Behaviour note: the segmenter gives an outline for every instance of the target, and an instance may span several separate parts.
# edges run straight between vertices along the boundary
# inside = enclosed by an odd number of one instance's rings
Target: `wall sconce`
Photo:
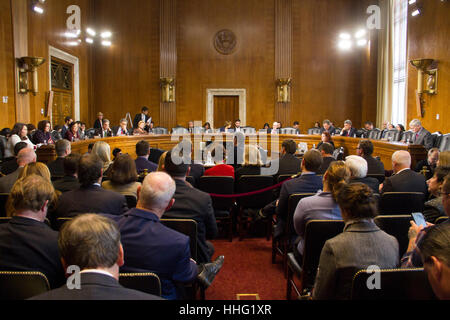
[[[36,57],[23,57],[17,59],[18,67],[18,93],[25,94],[31,91],[35,97],[38,92],[38,77],[37,68],[43,64],[46,60],[44,58]],[[32,83],[32,87],[30,90],[29,77],[29,73],[32,73],[33,78]]]
[[[278,100],[276,100],[280,103],[286,103],[290,102],[290,94],[291,82],[291,78],[282,78],[277,80],[277,92]]]
[[[166,103],[175,102],[175,80],[172,78],[162,78],[160,79],[161,83],[161,94],[162,102]]]
[[[418,81],[416,93],[416,100],[417,112],[418,116],[424,116],[425,112],[423,106],[425,102],[422,98],[422,94],[426,93],[430,95],[434,95],[437,94],[437,61],[433,59],[415,59],[410,61],[411,65],[415,67],[418,71]],[[428,76],[427,77],[426,82],[426,90],[423,89],[424,75]]]

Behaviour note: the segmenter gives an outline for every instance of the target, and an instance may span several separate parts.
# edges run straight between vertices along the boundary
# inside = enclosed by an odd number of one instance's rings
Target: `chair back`
[[[291,127],[286,127],[288,128],[281,128],[280,130],[280,134],[289,134],[291,135],[296,134],[296,129],[295,129]]]
[[[9,221],[13,218],[11,217],[0,217],[0,224],[4,224],[9,223]]]
[[[387,131],[384,137],[385,138],[389,141],[396,142],[400,141],[401,137],[400,131],[399,131],[395,129]]]
[[[155,148],[151,148],[150,150],[150,154],[148,158],[148,160],[156,164],[158,164],[159,160],[161,156],[165,151],[160,149]]]
[[[168,134],[168,129],[166,128],[160,127],[156,127],[152,129],[153,133],[156,134]]]
[[[131,209],[136,207],[137,203],[137,198],[135,196],[131,195],[125,195],[126,200],[128,209]]]
[[[0,300],[24,300],[46,292],[50,290],[50,286],[48,280],[44,274],[40,272],[28,271],[21,272],[11,271],[0,271]]]
[[[381,195],[379,205],[379,210],[380,214],[385,215],[395,215],[410,214],[414,212],[423,212],[425,196],[422,192],[386,192]]]
[[[311,128],[309,129],[308,130],[308,135],[320,135],[320,128]]]
[[[306,225],[304,243],[304,249],[302,271],[302,281],[303,289],[309,289],[313,287],[316,275],[322,249],[326,241],[336,236],[342,232],[345,224],[343,220],[311,220]]]
[[[315,193],[299,193],[297,194],[291,194],[288,199],[288,211],[285,236],[286,235],[287,235],[289,240],[291,236],[296,234],[296,232],[293,223],[293,219],[296,208],[301,199],[315,195]]]
[[[192,259],[197,260],[197,221],[190,219],[160,219],[160,222],[167,227],[174,230],[179,232],[189,237],[190,239],[190,250]]]
[[[198,188],[203,191],[207,193],[220,194],[234,194],[234,179],[229,176],[202,176],[199,181]],[[233,198],[227,198],[211,197],[212,199],[213,208],[216,210],[224,210],[229,211],[233,205],[234,201]]]
[[[435,221],[435,224],[439,224],[444,222],[448,220],[449,218],[446,216],[440,216],[442,217],[438,217]]]
[[[203,134],[205,131],[206,130],[202,127],[194,127],[193,132],[195,134]]]
[[[378,129],[374,129],[369,132],[368,137],[370,139],[377,140],[381,139],[381,136],[382,132]]]
[[[264,189],[273,185],[273,176],[255,175],[242,175],[237,183],[237,193],[246,193]],[[272,197],[272,189],[267,191],[254,195],[242,197],[238,199],[239,205],[243,208],[247,208],[258,209],[262,208],[273,200]]]
[[[93,139],[95,135],[96,129],[94,128],[89,128],[91,129],[87,129],[85,135],[87,137],[90,139]]]
[[[399,255],[401,258],[406,251],[408,246],[409,241],[408,237],[408,233],[410,226],[410,222],[412,219],[411,215],[387,215],[383,216],[377,216],[374,221],[380,229],[393,236],[396,238],[399,244]]]
[[[402,135],[401,141],[406,143],[406,142],[410,141],[408,142],[412,143],[414,135],[415,134],[411,131],[404,131]]]
[[[245,135],[246,134],[254,134],[256,133],[256,129],[253,127],[244,127],[242,128]]]
[[[0,217],[6,217],[6,205],[9,195],[8,193],[0,193]]]
[[[281,174],[283,175],[278,175],[276,178],[276,184],[280,183],[292,177],[294,175],[292,174]]]
[[[59,217],[61,218],[57,218],[55,222],[54,230],[58,231],[61,230],[61,229],[64,224],[65,223],[73,219],[74,218],[64,217]]]
[[[439,146],[439,150],[442,152],[443,151],[449,151],[450,149],[450,134],[447,134],[443,135],[443,136]]]
[[[186,128],[182,127],[178,127],[176,128],[172,128],[172,134],[189,134],[189,130]]]
[[[0,160],[3,160],[5,157],[5,151],[7,147],[7,140],[5,136],[0,135]]]
[[[379,278],[379,288],[369,289],[367,283],[373,282],[368,278],[374,276],[373,272],[367,273],[367,270],[360,270],[353,276],[351,295],[351,300],[406,300],[435,300],[436,298],[430,285],[426,274],[423,268],[415,268],[413,269],[392,269],[380,270]]]
[[[367,177],[376,178],[379,182],[380,184],[384,182],[385,178],[385,175],[383,174],[367,174]]]
[[[119,282],[123,287],[143,292],[157,296],[161,296],[161,283],[159,277],[153,273],[150,272],[146,273],[119,273]]]

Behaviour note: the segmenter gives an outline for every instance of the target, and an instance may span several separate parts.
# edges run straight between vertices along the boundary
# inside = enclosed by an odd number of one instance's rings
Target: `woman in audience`
[[[213,131],[209,122],[206,122],[203,127],[204,129],[204,133],[213,133]]]
[[[158,162],[158,166],[157,171],[164,171],[164,164],[166,156],[168,152],[169,151],[167,151],[162,154],[161,155]]]
[[[319,148],[322,144],[326,142],[330,143],[333,147],[335,147],[334,143],[330,134],[328,131],[324,131],[321,136],[321,142],[317,145],[317,149],[319,149]]]
[[[103,141],[99,141],[94,144],[94,146],[91,152],[99,156],[103,163],[103,177],[108,177],[109,171],[112,163],[111,158],[111,150],[109,144]]]
[[[378,228],[373,219],[377,214],[377,205],[371,189],[362,183],[344,185],[337,195],[337,199],[345,225],[343,233],[327,241],[322,250],[315,284],[313,292],[313,299],[349,299],[350,297],[353,276],[359,270],[375,265],[381,269],[397,268],[399,261],[399,247],[397,239]]]
[[[135,162],[128,154],[121,154],[123,155],[118,155],[112,165],[109,177],[111,179],[102,183],[102,188],[114,191],[126,196],[129,195],[133,196],[137,198],[137,189],[142,183],[137,182],[138,178],[137,173]]]
[[[140,122],[139,120],[138,127],[133,131],[133,135],[148,135],[148,133],[145,129],[145,122],[141,120]]]
[[[75,142],[80,140],[80,138],[78,128],[78,124],[77,122],[73,122],[69,125],[69,129],[66,131],[65,136],[64,138],[69,141],[71,142]]]
[[[19,142],[24,142],[28,144],[30,148],[35,148],[35,146],[30,140],[28,137],[28,129],[26,124],[22,123],[16,123],[13,128],[11,132],[11,136],[9,138],[7,143],[7,147],[5,150],[5,158],[15,157],[14,156],[14,146]]]
[[[226,121],[223,127],[220,128],[220,132],[229,132],[227,131],[231,128],[232,124],[231,121]]]
[[[343,161],[337,161],[330,164],[330,165],[323,177],[323,191],[319,191],[316,195],[302,199],[298,204],[294,214],[294,227],[298,236],[297,245],[292,252],[301,266],[304,249],[304,238],[306,225],[308,221],[317,219],[328,220],[342,220],[341,211],[337,203],[337,196],[340,189],[348,183],[350,178],[351,173],[350,170]]]
[[[436,165],[439,166],[447,168],[450,168],[450,151],[444,151],[439,153],[439,158]]]
[[[225,163],[226,161],[226,151],[222,144],[216,143],[210,147],[210,151],[212,148],[211,156],[213,157],[213,161],[217,164],[214,167],[207,169],[204,173],[205,176],[229,176],[234,178],[235,174],[234,167]],[[217,160],[221,162],[216,162],[216,154],[218,159]],[[222,156],[219,158],[220,154]]]
[[[54,144],[50,133],[51,129],[51,125],[49,120],[43,120],[38,123],[38,128],[33,137],[33,141],[36,145],[41,144],[47,145],[48,144]]]
[[[261,158],[261,153],[256,145],[245,145],[244,149],[243,162],[242,166],[235,171],[235,180],[238,181],[242,175],[261,175],[261,168],[263,165]]]
[[[446,216],[442,201],[441,188],[444,182],[445,177],[450,173],[450,168],[441,167],[437,167],[434,172],[433,177],[427,180],[428,190],[433,199],[426,202],[424,207],[423,214],[426,220],[431,223],[435,223],[436,219],[442,216]]]
[[[321,122],[315,122],[314,127],[312,128],[316,128],[320,129],[322,127],[320,123]]]

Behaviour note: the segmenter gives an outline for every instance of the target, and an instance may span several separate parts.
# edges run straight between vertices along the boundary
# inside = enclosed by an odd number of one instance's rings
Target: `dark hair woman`
[[[35,133],[33,137],[33,142],[36,144],[45,144],[43,145],[49,144],[53,144],[54,142],[52,139],[50,132],[51,132],[51,125],[49,121],[47,120],[43,120],[38,123],[38,128]]]
[[[77,122],[73,122],[69,125],[69,129],[66,131],[65,136],[64,138],[69,141],[72,142],[74,142],[80,140],[79,132],[78,129],[79,129],[78,124]]]
[[[335,147],[334,143],[330,134],[328,131],[324,131],[321,136],[321,142],[317,145],[317,149],[319,149],[319,148],[322,144],[326,142],[330,143],[333,147]]]
[[[118,154],[113,164],[109,176],[110,180],[102,182],[102,186],[103,188],[117,192],[122,194],[126,196],[129,195],[133,196],[137,198],[137,189],[141,184],[137,182],[138,178],[135,162],[130,155],[126,154]]]
[[[14,157],[14,146],[19,142],[24,142],[28,144],[30,148],[35,148],[35,146],[30,140],[28,137],[28,129],[26,124],[22,123],[16,123],[13,128],[11,132],[11,135],[8,140],[7,144],[7,148],[5,150],[5,158],[12,157]]]

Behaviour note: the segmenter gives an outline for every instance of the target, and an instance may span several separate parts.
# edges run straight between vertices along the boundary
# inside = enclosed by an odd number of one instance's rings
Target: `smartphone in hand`
[[[424,228],[428,227],[425,219],[422,213],[418,212],[414,212],[416,213],[412,213],[412,216],[416,225],[421,226]]]

